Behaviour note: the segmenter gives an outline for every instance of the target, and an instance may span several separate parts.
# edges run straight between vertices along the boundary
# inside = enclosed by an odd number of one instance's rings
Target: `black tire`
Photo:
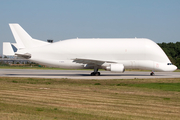
[[[95,76],[95,73],[93,72],[92,71],[91,76]]]
[[[96,71],[95,76],[99,76],[98,71],[97,73]]]
[[[100,72],[98,72],[98,76],[100,76]]]
[[[149,74],[152,76],[156,75],[152,72],[152,73]]]
[[[100,72],[93,72],[92,71],[91,76],[100,76]]]

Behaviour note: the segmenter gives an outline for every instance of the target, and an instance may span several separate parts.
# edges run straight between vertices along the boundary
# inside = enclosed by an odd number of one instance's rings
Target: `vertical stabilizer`
[[[42,41],[34,39],[18,24],[9,24],[10,27],[14,37],[17,43],[18,47],[18,49],[30,48],[37,47],[49,44],[49,43]]]
[[[31,43],[32,37],[18,24],[9,24],[10,27],[14,37],[18,45],[18,48],[21,49],[26,48],[30,48],[32,45],[32,41]]]

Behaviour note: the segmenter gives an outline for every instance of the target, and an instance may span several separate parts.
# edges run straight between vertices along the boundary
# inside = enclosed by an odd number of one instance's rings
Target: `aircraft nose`
[[[177,66],[173,65],[172,68],[174,72],[177,68]]]
[[[178,68],[174,65],[171,66],[171,71],[174,71]]]

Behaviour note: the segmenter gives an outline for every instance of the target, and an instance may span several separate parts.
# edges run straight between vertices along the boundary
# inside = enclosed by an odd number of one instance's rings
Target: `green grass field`
[[[32,78],[16,78],[0,77],[0,119],[5,120],[62,120],[66,119],[71,120],[94,120],[96,119],[101,120],[134,119],[138,120],[145,119],[150,120],[155,119],[165,119],[170,120],[174,119],[176,120],[180,118],[180,79],[143,79],[121,80],[85,80],[63,79],[54,79]]]

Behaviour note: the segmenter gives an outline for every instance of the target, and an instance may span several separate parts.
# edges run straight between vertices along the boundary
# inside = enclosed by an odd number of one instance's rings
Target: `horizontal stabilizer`
[[[14,56],[15,54],[16,51],[17,53],[18,48],[16,43],[4,42],[3,43],[3,55],[10,56]]]
[[[23,54],[17,53],[14,54],[17,55],[20,57],[28,59],[31,58],[31,54],[27,53]]]

